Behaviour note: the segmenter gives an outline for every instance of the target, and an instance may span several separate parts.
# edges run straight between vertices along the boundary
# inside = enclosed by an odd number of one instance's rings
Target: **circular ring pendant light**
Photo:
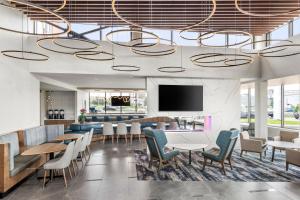
[[[206,1],[210,1],[212,5],[210,6],[212,9],[208,16],[204,19],[194,24],[179,28],[181,29],[179,30],[187,30],[185,31],[192,29],[192,28],[197,26],[207,21],[213,16],[216,11],[216,9],[217,5],[216,0],[208,0]],[[112,9],[115,15],[120,19],[128,24],[133,25],[131,26],[140,27],[140,28],[147,27],[142,25],[131,21],[120,15],[118,11],[117,12],[116,4],[117,0],[112,0],[111,6],[112,4]],[[151,10],[151,17],[152,15],[152,8]],[[151,9],[152,7],[152,1],[151,3]]]
[[[157,70],[161,72],[168,73],[176,73],[185,72],[186,70],[185,68],[181,67],[176,67],[168,66],[166,67],[159,67]]]
[[[12,58],[23,60],[32,61],[47,61],[49,58],[49,56],[39,53],[30,51],[12,50],[5,50],[0,52],[5,56]],[[33,58],[28,57],[31,55],[31,56],[35,56],[38,58],[31,57]]]
[[[111,53],[110,53],[103,51],[79,51],[74,54],[77,58],[86,59],[84,60],[99,61],[110,61],[115,59],[115,56]],[[100,55],[109,56],[109,58],[97,58],[91,56],[102,56]]]
[[[248,43],[246,43],[239,47],[239,48],[241,52],[242,53],[250,55],[254,55],[259,54],[259,50],[256,52],[249,52],[244,50],[243,48],[250,45],[251,46],[261,43],[265,43],[263,44],[274,42],[281,42],[294,43],[290,40],[284,39],[286,40],[280,39],[271,39],[269,40],[264,40],[252,41]],[[287,49],[285,48],[287,47],[283,47],[272,51],[266,52],[269,53],[274,53],[279,52]]]
[[[298,55],[300,54],[300,50],[297,52],[284,54],[278,55],[271,55],[277,50],[272,50],[275,49],[280,48],[278,49],[286,48],[286,49],[292,47],[300,47],[300,44],[286,44],[284,45],[280,45],[268,47],[264,49],[259,52],[259,56],[273,58],[278,58],[287,57],[291,56]],[[269,51],[270,50],[272,51]],[[277,51],[278,52],[278,50]]]
[[[243,54],[236,54],[230,53],[232,54],[216,53],[205,53],[203,54],[198,54],[194,56],[190,57],[190,59],[194,65],[207,68],[222,68],[231,67],[240,66],[248,64],[251,64],[254,60],[251,56]],[[224,63],[222,64],[213,65],[213,64],[218,63],[219,63],[222,62]],[[216,59],[217,57],[218,59],[216,60],[210,60],[212,59]],[[220,57],[221,57],[220,60],[219,57]],[[204,60],[207,59],[209,60]]]
[[[22,5],[27,7],[30,8],[36,9],[44,12],[55,17],[60,20],[66,24],[67,28],[57,33],[33,33],[26,31],[21,31],[3,27],[0,27],[1,30],[3,30],[15,33],[30,35],[41,36],[56,36],[68,33],[71,31],[71,24],[65,18],[54,12],[48,9],[38,5],[28,2],[24,0],[7,0],[8,2],[13,3],[17,5]]]
[[[41,38],[36,41],[36,43],[39,47],[48,51],[54,52],[57,53],[72,55],[74,55],[76,52],[84,50],[91,50],[95,49],[101,45],[99,45],[96,43],[95,42],[83,39],[73,38],[56,38],[49,37],[45,38]],[[83,42],[88,45],[90,45],[90,47],[73,47],[66,45],[64,45],[58,42],[58,41],[62,39],[63,40],[68,40],[74,42]],[[53,47],[49,47],[45,45],[45,42],[50,42],[51,45],[54,45],[54,49]],[[56,49],[55,50],[55,45],[56,46],[63,49],[64,50]]]
[[[134,53],[139,55],[148,56],[163,56],[170,55],[176,52],[177,46],[175,42],[170,40],[160,38],[160,41],[163,41],[168,42],[172,45],[162,44],[169,47],[169,49],[165,50],[151,50],[151,48],[156,48],[154,47],[149,47],[150,50],[145,50],[145,48],[138,48],[132,47],[131,50]],[[134,45],[135,46],[139,46],[145,44],[141,42]],[[139,40],[141,39],[135,39],[131,41]],[[153,39],[151,38],[142,38],[145,39]]]
[[[252,35],[249,33],[245,31],[235,30],[225,29],[227,30],[214,31],[208,32],[203,34],[199,36],[199,40],[200,44],[201,45],[205,47],[212,47],[216,48],[221,47],[231,47],[244,44],[248,42],[252,39]],[[213,35],[220,34],[227,34],[225,33],[230,33],[241,34],[247,36],[248,36],[248,38],[240,42],[236,42],[232,44],[224,45],[210,45],[202,42],[209,38],[207,37],[211,35],[209,34],[215,34]],[[211,36],[210,38],[212,38]]]
[[[160,38],[155,34],[151,32],[140,30],[125,29],[122,29],[118,30],[114,30],[106,34],[106,36],[107,40],[113,44],[120,46],[127,47],[133,47],[137,48],[150,47],[155,46],[160,43]],[[137,45],[133,43],[134,44],[126,44],[123,42],[119,42],[115,41],[111,38],[109,37],[113,37],[113,34],[121,33],[125,33],[123,32],[133,33],[146,34],[153,37],[154,38],[151,38],[157,40],[153,43],[140,43],[137,47]],[[140,38],[138,39],[142,39],[144,38]],[[149,40],[149,37],[147,37],[148,38]],[[128,41],[127,43],[129,43]]]
[[[296,12],[300,11],[300,8],[297,8],[290,10],[286,12],[282,12],[277,14],[262,14],[252,13],[248,11],[243,10],[240,6],[239,3],[240,5],[240,0],[235,0],[235,5],[236,9],[240,11],[242,13],[250,16],[259,17],[274,17],[278,16],[291,14]]]
[[[140,67],[132,65],[113,65],[112,68],[113,70],[123,72],[131,72],[140,71]]]

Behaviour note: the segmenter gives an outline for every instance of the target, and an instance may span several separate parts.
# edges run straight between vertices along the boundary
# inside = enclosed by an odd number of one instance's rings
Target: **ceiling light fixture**
[[[84,60],[99,61],[110,61],[115,59],[115,56],[111,53],[110,53],[103,51],[79,51],[74,54],[77,58],[86,59]],[[109,56],[109,58],[94,58],[90,56],[102,56],[100,55]]]
[[[67,28],[57,33],[32,33],[28,31],[27,32],[23,31],[20,31],[8,28],[2,27],[0,27],[0,29],[11,32],[16,33],[29,35],[42,36],[56,36],[68,33],[71,31],[71,25],[67,20],[67,19],[56,13],[48,9],[38,5],[28,2],[24,0],[7,0],[8,2],[18,4],[16,5],[21,5],[25,6],[29,8],[37,9],[53,16],[60,20],[66,24]],[[14,7],[9,7],[12,8]],[[2,3],[1,5],[3,5]]]

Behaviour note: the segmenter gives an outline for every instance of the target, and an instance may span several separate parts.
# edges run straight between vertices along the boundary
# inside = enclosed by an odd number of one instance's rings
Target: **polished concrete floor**
[[[37,180],[36,175],[34,175],[28,179],[21,185],[4,199],[15,200],[33,200],[37,199],[50,200],[71,199],[78,200],[95,199],[112,200],[190,200],[256,200],[260,199],[265,200],[300,200],[300,183],[282,183],[278,182],[274,183],[250,182],[181,182],[159,181],[137,181],[136,177],[135,162],[133,151],[135,149],[141,149],[145,147],[145,144],[139,144],[137,141],[134,145],[118,144],[104,144],[96,142],[92,146],[92,155],[89,161],[83,170],[76,177],[69,181],[69,187],[65,190],[62,178],[57,178],[50,182],[45,189],[43,189],[41,180]]]

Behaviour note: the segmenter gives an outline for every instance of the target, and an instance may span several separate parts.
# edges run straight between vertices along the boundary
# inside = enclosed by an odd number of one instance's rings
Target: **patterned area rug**
[[[233,170],[230,170],[229,165],[226,165],[226,176],[221,172],[219,163],[215,162],[211,166],[209,161],[204,171],[202,171],[203,159],[201,152],[192,153],[192,164],[188,165],[188,153],[181,153],[178,157],[178,168],[173,164],[164,168],[158,173],[155,165],[148,169],[148,156],[145,150],[134,150],[135,156],[137,162],[136,167],[138,180],[158,180],[181,181],[232,181],[255,182],[300,182],[300,168],[290,164],[289,171],[285,172],[285,152],[276,151],[274,162],[271,162],[271,151],[267,151],[267,155],[261,162],[259,159],[259,154],[251,153],[244,154],[242,158],[239,155],[239,151],[233,152],[232,161]]]

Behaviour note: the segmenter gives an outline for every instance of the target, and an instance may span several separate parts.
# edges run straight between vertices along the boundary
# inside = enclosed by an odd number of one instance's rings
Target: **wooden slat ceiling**
[[[196,23],[206,18],[212,10],[212,3],[208,0],[203,1],[191,0],[164,0],[116,0],[116,9],[120,15],[130,21],[145,27],[164,29],[179,29]],[[234,0],[217,0],[217,8],[215,13],[211,19],[195,28],[196,31],[231,29],[247,31],[255,35],[260,35],[270,31],[288,21],[299,15],[299,12],[288,14],[284,14],[273,17],[256,17],[247,15],[240,12],[235,8]],[[96,23],[102,25],[127,25],[124,21],[120,20],[112,11],[111,4],[111,0],[67,0],[67,4],[59,13],[73,23]],[[240,0],[240,7],[244,10],[252,13],[261,14],[281,14],[300,7],[300,0]],[[27,15],[34,20],[57,20],[48,14],[40,13],[35,10],[17,5],[18,7],[22,7]],[[28,0],[31,2],[55,10],[62,4],[63,0]]]

